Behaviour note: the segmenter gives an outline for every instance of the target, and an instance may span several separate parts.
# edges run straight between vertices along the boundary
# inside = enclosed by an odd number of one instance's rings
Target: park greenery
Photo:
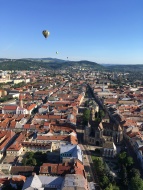
[[[83,122],[86,126],[90,118],[90,113],[91,113],[90,109],[86,108],[83,113]],[[100,123],[103,118],[104,118],[105,114],[103,110],[99,110],[99,112],[96,112],[95,115],[95,121],[99,123]]]
[[[24,166],[28,165],[26,166],[40,166],[44,163],[42,162],[46,162],[47,158],[47,154],[46,153],[38,152],[27,152],[25,157],[24,157],[22,161],[22,165]]]
[[[95,117],[95,121],[99,123],[100,123],[105,116],[105,115],[104,111],[100,109],[99,112],[96,112]]]
[[[23,87],[27,84],[24,82],[24,81],[17,84],[12,85],[13,88],[18,88]]]
[[[0,102],[4,102],[10,100],[12,100],[12,97],[8,96],[5,96],[0,98]]]
[[[99,183],[102,189],[107,190],[121,190],[125,189],[136,190],[143,190],[143,181],[141,177],[140,173],[138,169],[134,168],[134,163],[132,157],[128,156],[126,152],[121,152],[117,157],[117,167],[118,171],[117,176],[116,178],[111,175],[109,169],[108,171],[105,163],[101,157],[98,157],[92,156],[92,158],[95,168],[96,175],[98,176]]]
[[[83,113],[83,122],[86,126],[88,122],[90,117],[90,110],[89,109],[85,109]]]
[[[119,174],[120,182],[122,189],[127,189],[129,188],[131,190],[142,190],[143,188],[143,180],[141,179],[139,170],[133,167],[134,165],[133,158],[128,156],[126,152],[121,152],[118,157],[119,169]]]
[[[96,175],[98,176],[99,183],[102,189],[109,190],[120,190],[118,186],[117,187],[116,182],[113,177],[106,168],[105,164],[102,158],[100,157],[98,157],[92,156],[92,158],[95,168]]]

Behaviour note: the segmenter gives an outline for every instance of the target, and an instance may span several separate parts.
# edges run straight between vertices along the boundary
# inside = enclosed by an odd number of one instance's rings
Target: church
[[[90,118],[87,125],[85,126],[84,133],[84,142],[90,145],[93,145],[103,147],[103,155],[108,155],[108,157],[113,157],[114,153],[115,155],[117,151],[116,149],[116,145],[120,145],[122,143],[123,137],[123,132],[121,126],[112,121],[107,113],[105,115],[101,121],[97,121],[96,117],[98,113],[99,109],[97,109],[97,107],[98,105],[91,107],[90,116]]]

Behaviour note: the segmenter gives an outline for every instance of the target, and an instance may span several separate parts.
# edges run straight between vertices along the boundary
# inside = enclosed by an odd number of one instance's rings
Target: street
[[[91,147],[84,144],[84,138],[83,140],[84,134],[83,124],[82,126],[81,123],[79,126],[77,123],[77,134],[79,145],[83,153],[83,166],[84,164],[86,178],[87,178],[89,182],[93,181],[97,186],[99,184],[98,179],[96,175],[96,171],[94,169],[94,164],[92,160],[91,155],[90,149]]]

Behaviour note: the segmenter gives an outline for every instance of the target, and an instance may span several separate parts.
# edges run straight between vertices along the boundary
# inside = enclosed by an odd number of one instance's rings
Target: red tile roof
[[[35,104],[31,104],[27,109],[28,111],[29,109],[29,111],[34,109],[37,105]]]
[[[74,163],[66,163],[60,164],[62,163],[58,164],[48,163],[43,163],[43,164],[40,168],[40,169],[39,173],[42,174],[51,174],[49,175],[54,174],[59,175],[74,174],[79,174],[84,176],[85,178],[84,168],[83,164],[78,161]]]
[[[3,110],[16,110],[17,108],[17,106],[13,106],[7,105],[5,106],[4,106]]]
[[[4,139],[0,144],[0,150],[2,150],[7,144],[15,134],[14,132],[10,131],[6,131],[6,134]],[[1,131],[0,131],[1,134],[3,132]]]

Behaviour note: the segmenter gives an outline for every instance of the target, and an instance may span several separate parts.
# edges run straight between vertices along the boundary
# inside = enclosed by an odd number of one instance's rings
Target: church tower
[[[123,132],[121,126],[118,124],[114,124],[113,129],[113,136],[115,144],[121,144],[123,139]]]
[[[85,127],[84,134],[84,142],[88,142],[89,140],[89,136],[91,132],[91,125],[89,123],[88,121],[88,123]]]
[[[20,93],[19,98],[19,107],[23,108],[23,101],[24,95]]]
[[[95,109],[93,107],[91,110],[91,115],[92,121],[95,121]]]

